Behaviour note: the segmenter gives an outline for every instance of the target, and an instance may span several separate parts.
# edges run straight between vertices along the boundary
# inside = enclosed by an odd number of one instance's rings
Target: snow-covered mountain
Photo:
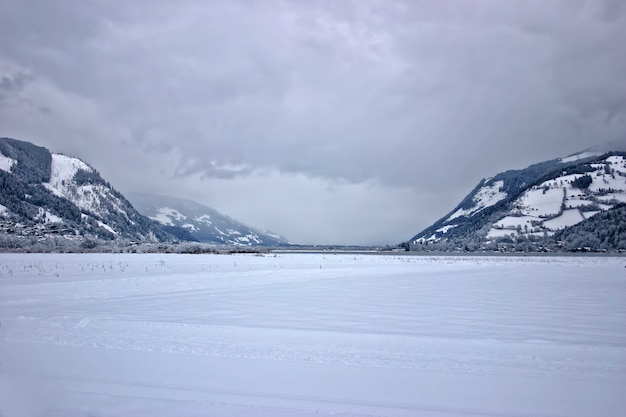
[[[606,212],[626,203],[626,152],[618,151],[603,153],[596,149],[591,149],[566,157],[536,164],[522,170],[507,171],[481,181],[473,191],[451,212],[409,240],[410,247],[417,250],[438,249],[491,249],[504,246],[514,247],[515,245],[533,250],[552,242],[555,234],[585,221],[602,212]],[[606,242],[598,244],[598,248],[614,248],[607,236]]]
[[[226,245],[264,246],[277,246],[291,244],[288,240],[277,234],[252,228],[209,207],[190,200],[180,199],[172,197],[143,193],[128,193],[128,197],[139,211],[146,216],[160,223],[165,230],[183,240],[190,240],[199,242]]]
[[[172,236],[162,230],[158,224],[139,214],[125,198],[100,176],[96,170],[80,159],[54,153],[28,142],[7,138],[0,138],[0,233],[11,236],[38,240],[51,236],[62,236],[69,240],[89,237],[104,239],[123,239],[152,242],[172,240]]]

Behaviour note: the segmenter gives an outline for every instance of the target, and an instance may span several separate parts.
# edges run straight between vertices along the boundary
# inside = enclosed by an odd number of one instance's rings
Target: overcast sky
[[[511,0],[473,1],[409,0],[248,1],[74,0],[0,0],[0,135],[29,141],[87,161],[121,192],[144,191],[192,199],[256,227],[270,229],[298,243],[366,244],[395,243],[408,239],[452,209],[481,179],[499,172],[566,155],[606,141],[626,141],[626,3],[622,0]]]

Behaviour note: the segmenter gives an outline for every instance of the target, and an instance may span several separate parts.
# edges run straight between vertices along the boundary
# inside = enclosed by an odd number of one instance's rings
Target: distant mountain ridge
[[[559,240],[556,234],[586,221],[601,212],[613,210],[626,202],[626,152],[619,150],[604,153],[597,148],[587,150],[562,158],[541,162],[520,170],[510,170],[483,180],[449,213],[410,239],[405,246],[415,250],[485,250],[501,249],[547,250],[570,244]],[[615,239],[595,242],[595,250],[617,250]]]
[[[274,233],[255,229],[225,215],[212,208],[190,200],[146,193],[129,193],[128,197],[142,214],[159,223],[164,230],[180,239],[222,245],[271,246],[279,246],[291,244],[286,238]]]

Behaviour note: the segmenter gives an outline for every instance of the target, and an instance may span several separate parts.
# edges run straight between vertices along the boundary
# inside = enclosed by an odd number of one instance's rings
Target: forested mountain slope
[[[525,169],[507,171],[481,181],[456,208],[404,244],[414,250],[551,250],[563,248],[563,243],[558,237],[566,235],[566,231],[577,225],[581,227],[597,215],[607,213],[606,218],[621,224],[626,220],[608,213],[626,203],[626,152],[614,151],[603,153],[586,151],[564,158],[552,160],[533,165]],[[612,250],[625,249],[622,238],[614,239],[603,239],[596,245],[579,239],[579,244],[599,250]],[[571,238],[569,238],[567,248],[572,248]]]
[[[190,200],[145,193],[131,193],[127,195],[138,210],[143,214],[160,223],[162,228],[182,240],[190,240],[205,243],[224,245],[267,246],[277,246],[289,244],[287,239],[275,233],[257,230],[246,225],[209,207]]]
[[[91,238],[106,239],[123,239],[151,242],[174,240],[172,236],[165,232],[154,222],[138,213],[124,196],[103,179],[95,169],[79,159],[54,153],[28,142],[7,138],[0,138],[0,231],[3,235],[30,240],[40,240],[50,236],[63,236],[66,240]]]

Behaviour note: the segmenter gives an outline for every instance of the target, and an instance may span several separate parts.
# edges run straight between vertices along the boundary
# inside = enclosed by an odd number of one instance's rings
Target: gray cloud
[[[621,1],[394,1],[303,2],[282,0],[259,3],[240,1],[131,1],[113,5],[109,2],[5,0],[0,18],[0,122],[8,132],[87,159],[121,189],[142,188],[165,193],[195,185],[182,196],[203,201],[255,225],[272,228],[295,240],[323,242],[326,235],[332,241],[391,242],[406,239],[449,209],[483,177],[576,151],[605,141],[623,141],[626,123],[626,66],[621,39],[626,38],[626,11]],[[304,217],[316,218],[316,233],[288,220],[280,205],[298,187],[316,199],[289,204]],[[389,207],[405,207],[392,222],[377,201],[385,201]],[[337,192],[358,197],[368,206],[355,208]],[[254,209],[241,204],[242,191],[257,200]],[[351,220],[349,228],[341,217],[347,212]],[[19,73],[31,77],[19,84]]]

